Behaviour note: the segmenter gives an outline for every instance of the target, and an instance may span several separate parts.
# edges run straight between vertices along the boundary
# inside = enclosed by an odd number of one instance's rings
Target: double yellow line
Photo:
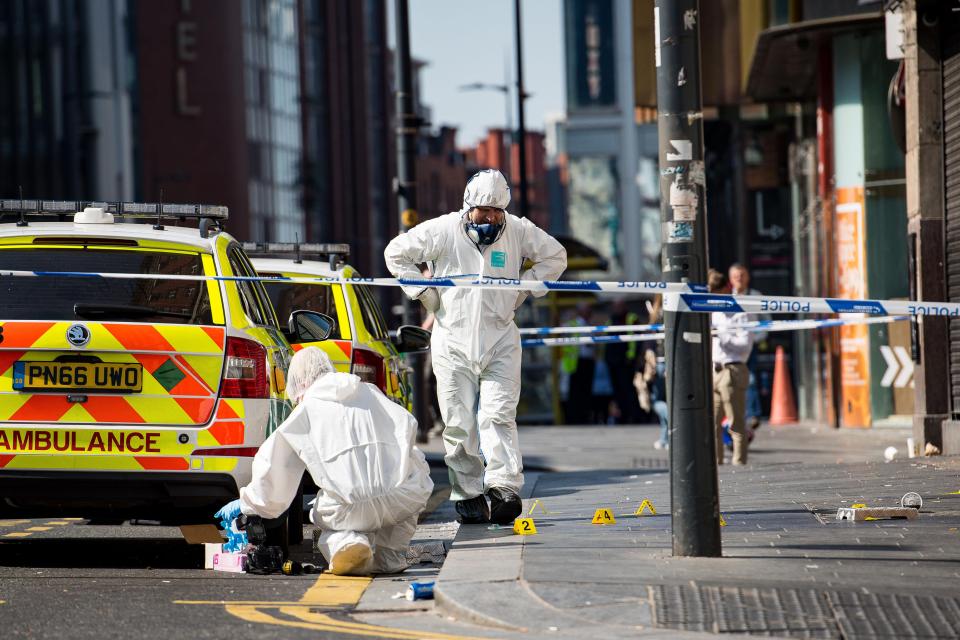
[[[64,518],[64,519],[49,521],[44,523],[45,526],[33,526],[21,531],[15,531],[4,534],[0,537],[5,538],[25,538],[30,536],[34,533],[49,531],[55,526],[62,526],[72,524],[77,521],[81,521],[81,518]],[[31,523],[32,521],[28,519],[19,519],[17,520],[0,520],[0,527],[8,527]]]
[[[316,609],[340,609],[356,605],[372,579],[367,577],[341,577],[326,573],[320,575],[316,581],[298,602],[220,601],[193,601],[177,600],[175,604],[202,605],[223,605],[228,613],[245,621],[279,626],[341,633],[349,635],[384,638],[399,640],[478,640],[469,637],[401,629],[348,621],[334,618],[329,615],[332,611],[323,612]]]

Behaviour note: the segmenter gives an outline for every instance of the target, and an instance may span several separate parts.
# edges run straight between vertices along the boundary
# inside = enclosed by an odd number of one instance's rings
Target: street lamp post
[[[518,125],[518,160],[519,168],[517,172],[519,176],[518,184],[520,195],[520,202],[519,211],[520,217],[528,218],[528,204],[527,179],[524,101],[526,97],[523,80],[522,31],[520,0],[515,0],[514,4],[515,14],[515,45],[517,70],[516,74]]]
[[[485,83],[481,82],[475,82],[459,86],[460,91],[481,91],[486,90],[499,92],[503,94],[505,101],[505,113],[506,133],[504,141],[504,155],[505,163],[503,168],[510,174],[510,166],[511,161],[510,154],[513,131],[513,125],[511,104],[510,97],[510,86],[506,84]]]

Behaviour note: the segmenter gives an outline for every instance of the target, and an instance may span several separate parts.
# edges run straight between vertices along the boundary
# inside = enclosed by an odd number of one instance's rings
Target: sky
[[[411,55],[429,64],[421,72],[421,101],[432,108],[432,128],[445,124],[459,127],[457,143],[462,147],[474,145],[489,127],[504,127],[506,116],[504,93],[492,90],[460,91],[460,85],[478,82],[497,84],[505,84],[505,72],[509,74],[508,82],[515,86],[515,73],[513,0],[409,0]],[[528,97],[525,109],[526,127],[531,130],[543,130],[545,115],[564,112],[565,93],[562,18],[562,0],[521,0],[523,31],[524,81]],[[511,92],[511,107],[516,103],[515,93]],[[516,112],[513,108],[513,122],[516,127]]]

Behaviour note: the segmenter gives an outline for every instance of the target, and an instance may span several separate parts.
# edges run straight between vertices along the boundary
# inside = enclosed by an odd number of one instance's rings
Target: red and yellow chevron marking
[[[73,322],[32,322],[11,321],[3,323],[3,341],[0,345],[0,421],[47,423],[76,423],[196,425],[208,423],[213,413],[223,364],[225,329],[221,327],[178,325],[156,325],[129,323],[83,323],[91,332],[91,340],[84,349],[73,348],[66,341],[66,332]],[[104,362],[141,363],[144,372],[142,392],[134,394],[89,394],[83,403],[68,402],[66,393],[33,393],[13,390],[12,369],[16,361],[51,361],[62,355],[83,353],[98,357]]]
[[[0,468],[47,469],[70,469],[197,470],[196,462],[199,458],[189,456],[195,449],[245,444],[244,416],[245,412],[243,400],[223,399],[218,403],[215,420],[211,426],[196,433],[196,443],[189,437],[181,443],[181,434],[186,433],[175,429],[143,427],[123,430],[90,428],[72,429],[26,426],[0,427]],[[236,467],[236,458],[206,457],[200,466],[205,470],[231,471]],[[104,460],[122,460],[104,465]],[[94,459],[92,463],[83,460]]]
[[[57,455],[22,455],[0,454],[0,469],[47,470],[129,471],[204,471],[214,473],[228,473],[234,471],[238,464],[238,459],[231,457],[208,457],[204,458],[176,456],[146,456],[112,455],[71,456]]]
[[[315,346],[325,351],[338,371],[345,372],[349,372],[352,359],[353,343],[349,340],[328,340],[320,342],[312,342],[293,345],[294,351],[299,351],[308,346]]]

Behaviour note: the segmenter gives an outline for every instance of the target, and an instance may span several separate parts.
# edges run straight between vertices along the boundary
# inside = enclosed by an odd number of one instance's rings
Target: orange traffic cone
[[[771,404],[771,411],[769,421],[770,425],[777,425],[792,424],[798,421],[796,404],[792,387],[792,382],[783,347],[778,345],[776,352]]]

